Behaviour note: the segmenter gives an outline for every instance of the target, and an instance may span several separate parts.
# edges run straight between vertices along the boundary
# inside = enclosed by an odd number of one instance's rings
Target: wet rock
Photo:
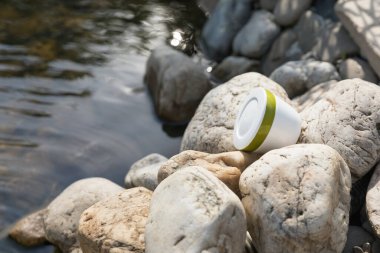
[[[353,251],[354,246],[360,246],[360,247],[367,242],[372,243],[374,240],[373,236],[359,226],[349,226],[348,232],[347,235],[347,240],[346,244],[342,253],[352,253]]]
[[[201,40],[201,47],[203,52],[210,58],[217,61],[221,61],[230,54],[233,40],[235,36],[248,20],[251,13],[251,0],[241,0],[237,1],[233,0],[219,0],[218,4],[209,18],[202,31]]]
[[[256,154],[237,151],[214,154],[210,154],[198,151],[188,150],[181,153],[171,158],[161,166],[158,175],[158,181],[160,182],[177,171],[190,166],[199,166],[204,168],[211,172],[234,192],[238,195],[240,195],[239,186],[239,179],[242,171],[248,166],[259,158],[260,156]]]
[[[239,198],[210,172],[200,167],[187,167],[175,173],[162,182],[153,193],[148,221],[145,232],[146,248],[146,253],[179,252],[231,252],[242,253],[244,249],[246,237],[246,222],[244,210]],[[172,208],[162,208],[166,206]]]
[[[273,15],[269,12],[264,10],[254,12],[251,18],[248,22],[239,32],[236,36],[233,42],[233,49],[234,53],[248,57],[257,59],[264,55],[280,32],[280,28],[274,23],[274,19]]]
[[[278,0],[260,0],[260,4],[262,8],[268,10],[268,11],[272,11],[275,7]]]
[[[301,48],[305,53],[311,50],[317,43],[318,37],[320,33],[326,22],[325,21],[322,17],[309,10],[304,13],[301,17],[294,29],[297,35],[297,38],[299,42],[299,44]]]
[[[380,11],[380,2],[371,0],[347,1],[340,0],[335,6],[336,13],[344,26],[348,31],[353,39],[359,47],[363,56],[368,59],[370,64],[377,74],[380,77],[380,42],[378,39],[378,35],[380,31],[380,20],[378,14]]]
[[[44,226],[47,240],[61,249],[62,253],[71,252],[79,248],[79,243],[77,239],[77,233],[79,221],[82,212],[97,202],[116,194],[117,194],[124,190],[123,188],[106,179],[100,178],[89,178],[81,180],[75,182],[69,186],[47,206],[44,218]]]
[[[338,81],[334,80],[332,80],[317,85],[315,86],[304,94],[293,99],[292,101],[294,105],[298,112],[300,112],[309,107],[313,105],[321,99],[323,94],[332,88]]]
[[[312,0],[278,0],[278,1],[274,10],[274,14],[276,23],[282,26],[288,26],[292,25],[297,22],[297,21],[300,17],[310,6],[312,2]]]
[[[314,54],[316,55],[319,60],[335,63],[339,59],[341,59],[357,54],[359,50],[357,46],[351,38],[341,23],[329,24],[325,25],[322,30],[318,37],[318,41],[316,45],[313,49]]]
[[[370,182],[368,187],[368,191],[366,197],[366,208],[369,221],[374,232],[377,237],[380,238],[380,163],[376,168]]]
[[[116,195],[111,196],[97,203],[84,211],[80,219],[78,234],[80,245],[83,253],[119,252],[144,253],[145,249],[144,233],[149,211],[149,208],[152,192],[142,187],[137,187],[122,192]]]
[[[21,244],[28,247],[36,246],[44,244],[46,241],[45,233],[43,223],[43,216],[46,209],[43,209],[28,215],[17,222],[14,226],[9,233],[9,236],[16,241]]]
[[[302,111],[301,116],[304,122],[301,133],[300,142],[307,143],[322,143],[328,145],[338,151],[349,166],[351,172],[353,183],[365,175],[380,159],[380,102],[378,98],[380,97],[380,87],[374,84],[358,79],[347,79],[336,84],[324,94],[318,102]]]
[[[290,98],[297,96],[302,94],[316,85],[325,82],[332,80],[340,80],[340,77],[335,68],[332,64],[325,62],[318,61],[312,60],[302,60],[300,61],[294,61],[288,62],[275,70],[270,76],[271,79],[279,84],[284,87]]]
[[[201,151],[209,153],[218,153],[236,150],[233,144],[233,129],[236,115],[240,105],[252,89],[256,87],[263,87],[271,91],[285,101],[291,103],[282,87],[268,78],[258,73],[251,72],[235,77],[228,82],[217,87],[210,91],[201,102],[194,116],[190,122],[184,134],[181,145],[181,151],[188,150],[192,150]]]
[[[211,86],[206,75],[201,67],[184,54],[167,46],[162,46],[153,50],[148,60],[146,68],[145,81],[151,93],[157,114],[164,119],[175,122],[181,122],[190,120],[203,97],[211,88]]]
[[[258,71],[259,67],[259,61],[253,60],[243,57],[234,56],[230,56],[225,59],[212,71],[212,75],[219,81],[221,82],[225,82],[238,75],[254,71]]]
[[[158,183],[157,178],[158,171],[160,167],[164,162],[168,160],[167,158],[159,154],[151,154],[134,163],[130,168],[125,178],[125,182],[126,188],[131,188],[141,186],[153,191],[157,187]]]
[[[343,80],[344,79],[348,79],[359,78],[373,83],[377,83],[378,79],[376,75],[368,63],[358,58],[350,58],[341,62],[338,66],[339,72]]]
[[[242,201],[246,211],[248,228],[258,252],[315,253],[342,252],[346,239],[349,219],[350,197],[349,193],[351,184],[349,168],[339,154],[333,149],[325,145],[316,144],[304,145],[300,144],[270,151],[246,169],[242,174],[240,181],[240,189],[243,196]]]
[[[263,65],[262,69],[264,74],[268,76],[278,67],[288,61],[295,60],[293,54],[289,53],[289,50],[296,41],[297,37],[294,31],[289,29],[281,33],[281,34],[274,42],[269,52],[264,59]]]

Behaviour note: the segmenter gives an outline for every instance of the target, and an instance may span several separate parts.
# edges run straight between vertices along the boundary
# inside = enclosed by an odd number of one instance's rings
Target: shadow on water
[[[70,183],[78,179],[93,176],[106,177],[121,185],[128,168],[133,162],[147,154],[155,152],[170,156],[178,152],[183,127],[178,128],[163,124],[155,117],[150,100],[142,82],[147,57],[151,48],[171,40],[174,32],[181,33],[183,41],[177,46],[189,55],[195,52],[194,39],[205,19],[201,12],[196,6],[195,1],[140,0],[1,0],[0,5],[0,252],[55,252],[51,246],[28,249],[21,247],[6,237],[8,228],[22,216],[44,206]]]

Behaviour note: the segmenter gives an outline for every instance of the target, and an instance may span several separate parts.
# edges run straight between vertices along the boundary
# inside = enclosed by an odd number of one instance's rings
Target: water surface
[[[150,99],[143,84],[145,64],[150,49],[160,44],[171,42],[181,34],[182,41],[174,43],[189,55],[194,52],[195,32],[199,30],[204,21],[204,17],[193,1],[135,0],[1,0],[0,5],[0,252],[55,252],[52,246],[27,249],[17,245],[6,237],[7,229],[20,217],[44,206],[70,183],[78,179],[93,176],[106,177],[121,185],[128,168],[136,160],[150,153],[155,152],[170,156],[178,152],[180,141],[177,128],[160,122],[155,116]]]

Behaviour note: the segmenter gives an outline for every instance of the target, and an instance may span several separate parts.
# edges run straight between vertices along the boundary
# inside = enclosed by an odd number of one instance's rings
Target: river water
[[[133,0],[0,0],[0,252],[54,252],[53,246],[45,246],[32,249],[23,248],[7,238],[7,230],[19,218],[46,205],[69,184],[81,178],[96,176],[105,177],[121,185],[129,166],[138,159],[150,153],[155,152],[168,156],[178,153],[183,128],[163,123],[155,116],[151,101],[143,83],[145,65],[150,49],[160,44],[171,42],[173,34],[181,33],[183,40],[178,46],[190,55],[194,50],[195,33],[200,30],[205,18],[193,1]]]

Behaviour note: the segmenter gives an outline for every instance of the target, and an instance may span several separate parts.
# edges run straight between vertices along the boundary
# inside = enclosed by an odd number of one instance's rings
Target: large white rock
[[[341,62],[338,66],[339,72],[343,80],[344,79],[348,79],[359,78],[373,83],[377,83],[378,79],[376,75],[369,64],[363,60],[356,57],[354,58],[349,58]]]
[[[380,159],[380,87],[374,84],[358,79],[347,79],[334,85],[326,92],[322,96],[318,102],[302,111],[301,116],[304,122],[300,139],[300,142],[309,143],[322,143],[328,145],[338,151],[344,159],[350,168],[352,176],[353,182],[365,175]]]
[[[131,188],[141,186],[153,191],[157,187],[158,183],[157,179],[157,175],[160,168],[163,163],[169,159],[159,154],[154,153],[149,155],[137,161],[131,166],[125,178],[125,182],[126,188]]]
[[[378,238],[380,238],[380,164],[378,164],[375,170],[368,187],[368,191],[366,197],[366,209],[369,221],[371,225],[372,229]]]
[[[304,12],[305,11],[309,8],[312,2],[312,0],[278,0],[276,6],[274,10],[275,22],[282,26],[289,26],[297,22],[297,21]]]
[[[144,236],[145,228],[148,216],[152,192],[142,187],[137,187],[122,192],[116,195],[111,196],[97,203],[84,211],[81,215],[78,232],[78,236],[81,248],[84,253],[122,252],[131,253],[145,253],[145,243]]]
[[[124,190],[123,188],[108,180],[103,178],[89,178],[77,181],[69,186],[48,205],[44,214],[44,227],[47,240],[60,248],[63,253],[76,251],[79,247],[79,243],[77,239],[77,233],[80,217],[82,212],[97,202],[116,194]]]
[[[197,110],[194,116],[187,127],[181,145],[181,151],[188,150],[192,150],[201,151],[209,153],[218,153],[236,150],[233,144],[233,129],[237,113],[241,104],[252,89],[256,87],[263,87],[271,91],[285,101],[291,103],[282,87],[268,78],[258,73],[251,72],[238,76],[223,84],[211,90],[202,101]]]
[[[240,180],[240,189],[243,196],[242,201],[247,215],[248,229],[259,253],[341,253],[345,244],[349,220],[351,178],[349,170],[345,162],[335,150],[325,145],[314,144],[306,145],[301,144],[270,151],[244,171]]]
[[[266,53],[277,36],[280,32],[280,29],[274,21],[274,16],[270,12],[263,10],[253,12],[251,19],[248,22],[239,32],[236,36],[233,43],[233,49],[234,53],[245,56],[250,58],[254,58],[258,59]]]
[[[244,210],[239,198],[210,172],[200,167],[189,167],[181,170],[175,173],[162,182],[153,193],[148,221],[145,232],[146,253],[158,253],[169,252],[173,253],[194,252],[208,252],[243,253],[246,235],[246,220]]]
[[[145,78],[145,81],[151,93],[157,114],[164,119],[171,121],[178,122],[187,121],[191,119],[198,105],[206,93],[212,88],[204,71],[200,65],[194,62],[186,55],[167,46],[161,46],[153,50],[147,62]]]
[[[380,10],[380,1],[374,0],[358,0],[354,1],[341,0],[335,5],[335,10],[342,23],[348,31],[353,39],[359,47],[363,56],[367,58],[370,64],[377,74],[380,77],[380,41],[378,37],[380,33],[380,20],[379,16]]]
[[[272,80],[282,85],[291,98],[302,94],[316,85],[327,81],[334,80],[340,80],[340,77],[333,64],[326,62],[311,60],[302,60],[300,61],[294,61],[288,62],[273,71],[270,77]]]

